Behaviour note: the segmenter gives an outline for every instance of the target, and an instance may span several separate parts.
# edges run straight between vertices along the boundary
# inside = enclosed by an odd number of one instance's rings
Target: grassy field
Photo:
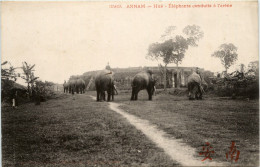
[[[153,101],[148,101],[148,96],[146,91],[141,91],[139,97],[139,101],[129,101],[130,96],[130,92],[121,92],[120,96],[116,97],[116,101],[123,104],[121,108],[125,111],[141,118],[145,119],[158,126],[158,128],[164,130],[169,136],[173,136],[178,139],[182,139],[184,143],[196,148],[198,157],[205,158],[199,154],[206,142],[209,142],[216,153],[211,156],[214,160],[225,162],[231,161],[226,159],[226,153],[230,151],[231,142],[235,140],[236,147],[240,152],[239,160],[235,163],[234,161],[232,165],[247,166],[259,166],[259,105],[258,100],[253,100],[247,101],[246,99],[236,100],[217,98],[218,97],[205,96],[204,100],[191,101],[185,96],[175,96],[167,94],[160,94],[154,97]]]
[[[104,102],[96,102],[86,95],[95,95],[95,92],[88,92],[84,95],[75,95],[75,101],[71,95],[61,95],[58,99],[53,99],[43,103],[39,107],[32,104],[25,104],[14,110],[10,108],[2,108],[2,140],[3,166],[175,166],[179,164],[172,160],[158,147],[139,131],[118,114],[108,108],[108,103]],[[237,149],[241,152],[238,162],[232,165],[249,166],[254,166],[258,165],[259,145],[259,121],[258,100],[229,100],[206,96],[204,100],[198,101],[189,101],[186,96],[176,96],[162,93],[154,97],[153,101],[147,101],[148,97],[145,91],[140,92],[139,101],[130,101],[130,92],[120,91],[119,95],[115,96],[115,102],[123,105],[121,107],[124,111],[149,121],[160,129],[164,130],[170,138],[172,136],[195,148],[198,152],[197,156],[203,159],[199,154],[206,142],[209,142],[216,153],[211,155],[213,159],[221,162],[226,161],[225,153],[229,151],[231,141],[235,141]]]
[[[170,159],[162,150],[158,148],[141,133],[132,126],[122,117],[109,109],[107,103],[98,103],[94,101],[86,95],[76,95],[74,101],[71,95],[62,95],[60,98],[47,101],[38,106],[31,104],[25,104],[14,110],[10,108],[2,108],[2,142],[3,166],[7,167],[14,166],[99,166],[173,166],[177,164]]]

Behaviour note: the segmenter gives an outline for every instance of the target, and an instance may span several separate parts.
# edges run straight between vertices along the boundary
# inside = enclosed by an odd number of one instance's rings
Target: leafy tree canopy
[[[184,57],[185,53],[188,49],[189,46],[198,46],[198,41],[202,38],[203,38],[204,34],[200,27],[196,25],[187,25],[183,30],[184,35],[176,35],[175,31],[177,27],[173,26],[169,26],[160,38],[164,40],[164,42],[160,43],[156,42],[151,44],[148,49],[148,54],[146,58],[149,58],[153,60],[157,60],[157,62],[160,58],[165,64],[166,65],[171,63],[175,63],[178,67],[179,62],[180,64],[181,62]]]
[[[187,26],[183,29],[183,32],[186,36],[187,34],[187,39],[188,45],[196,47],[199,45],[197,44],[200,39],[204,37],[204,33],[199,26],[195,25],[189,25]]]
[[[237,52],[237,48],[234,44],[230,43],[228,44],[222,44],[217,51],[216,51],[211,55],[214,57],[220,58],[222,65],[225,67],[226,71],[228,70],[230,66],[234,64],[237,59],[238,55]]]

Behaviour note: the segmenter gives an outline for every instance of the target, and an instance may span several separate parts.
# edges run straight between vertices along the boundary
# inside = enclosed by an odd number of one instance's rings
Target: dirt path
[[[181,139],[176,139],[172,137],[166,137],[166,133],[164,131],[160,130],[155,126],[149,123],[149,121],[141,119],[133,115],[127,113],[121,109],[118,108],[121,104],[110,102],[109,103],[109,108],[126,118],[129,122],[139,130],[141,131],[151,140],[159,147],[163,149],[171,158],[179,163],[184,166],[191,166],[189,165],[196,166],[228,166],[226,165],[228,164],[211,161],[210,163],[208,160],[203,162],[199,159],[194,156],[196,154],[195,149],[183,143]],[[89,96],[94,100],[97,99],[93,96]]]

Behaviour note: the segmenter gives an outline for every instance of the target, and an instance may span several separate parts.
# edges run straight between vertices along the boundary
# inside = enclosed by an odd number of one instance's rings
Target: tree
[[[245,66],[242,62],[242,64],[240,64],[240,72],[243,73],[245,72]]]
[[[161,40],[165,41],[170,39],[174,38],[176,34],[175,33],[176,28],[177,30],[176,26],[171,26],[167,27],[164,33],[164,34],[161,35]]]
[[[29,94],[30,98],[32,96],[32,92],[34,88],[34,85],[35,81],[40,77],[35,77],[33,71],[36,71],[33,68],[36,66],[34,65],[29,65],[25,62],[23,62],[23,66],[22,67],[24,76],[21,76],[21,78],[25,80],[28,85],[27,86],[27,90]]]
[[[222,44],[217,51],[216,51],[211,55],[214,57],[220,58],[221,62],[224,67],[226,71],[227,73],[227,71],[231,65],[233,65],[237,59],[238,56],[237,51],[237,47],[231,43],[227,44]]]
[[[41,97],[41,100],[45,100],[50,97],[54,94],[54,91],[53,86],[56,85],[52,82],[45,81],[45,82],[38,80],[36,80],[35,83],[35,88],[37,92],[37,95]]]
[[[204,33],[199,26],[195,25],[190,25],[186,26],[183,30],[183,32],[187,37],[188,44],[191,46],[197,47],[198,45],[198,41],[202,38],[204,37]]]
[[[171,57],[173,50],[173,45],[172,40],[168,40],[162,43],[154,43],[149,46],[148,51],[148,57],[146,58],[154,59],[158,61],[160,58],[164,63],[164,90],[166,90],[166,74],[167,66],[168,64],[173,62],[172,55]]]
[[[250,70],[257,71],[259,68],[259,61],[253,61],[248,64],[248,69]]]
[[[183,30],[184,35],[188,37],[184,37],[181,35],[177,35],[173,32],[177,29],[176,28],[175,26],[171,26],[167,28],[165,32],[161,37],[161,39],[165,40],[164,42],[160,43],[154,43],[149,46],[148,51],[148,56],[145,58],[149,58],[153,60],[162,60],[164,64],[164,90],[166,90],[166,75],[167,65],[171,63],[175,63],[177,68],[177,77],[179,80],[179,65],[182,61],[186,52],[187,51],[189,46],[198,46],[197,42],[204,36],[204,32],[199,28],[201,27],[194,25],[190,26],[186,26]],[[177,82],[177,87],[179,87],[179,82]]]
[[[13,68],[13,66],[9,63],[8,62],[8,61],[3,62],[5,63],[1,63],[1,80],[12,80],[16,81],[16,77],[17,77],[15,73],[15,68]],[[9,68],[3,67],[6,65],[9,64],[10,66]]]
[[[259,74],[259,61],[253,61],[249,63],[248,66],[248,72],[253,72],[257,77]]]

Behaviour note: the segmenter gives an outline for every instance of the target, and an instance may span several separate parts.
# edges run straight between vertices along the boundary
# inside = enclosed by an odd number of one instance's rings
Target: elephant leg
[[[100,92],[101,91],[97,90],[96,89],[97,93],[96,101],[100,101]]]
[[[131,100],[135,100],[135,91],[133,87],[132,89],[132,93]]]
[[[195,86],[195,94],[194,92],[195,96],[195,99],[198,100],[198,88],[199,87]]]
[[[100,95],[99,93],[100,97],[100,101],[105,101],[106,97],[105,99],[105,92],[104,91],[100,91]]]
[[[138,93],[136,91],[135,95],[134,100],[138,100]]]
[[[139,90],[137,90],[136,89],[135,94],[134,100],[138,100],[138,96]]]
[[[198,92],[196,92],[195,95],[195,99],[198,100]]]
[[[102,91],[102,96],[104,101],[106,101],[106,96],[105,91]]]
[[[111,94],[112,101],[114,101],[114,96],[115,92],[113,88]]]
[[[189,100],[194,100],[195,99],[195,95],[194,90],[191,90],[189,98]]]
[[[152,92],[148,93],[149,97],[149,100],[152,100],[152,93],[150,93]]]
[[[202,91],[200,85],[198,87],[198,100],[202,100]]]
[[[189,94],[189,100],[194,100],[195,99],[195,95],[196,91],[195,88],[196,90],[194,83],[190,83],[188,86]]]
[[[110,101],[111,97],[111,93],[109,91],[107,94],[107,101]]]
[[[85,86],[83,86],[82,91],[84,95],[85,92]]]
[[[133,87],[132,90],[131,100],[137,100],[137,96],[138,92],[136,88]]]
[[[152,99],[152,95],[150,93],[149,98],[150,102]]]
[[[191,93],[191,88],[189,87],[191,87],[189,82],[188,85],[188,96],[190,99]]]
[[[113,100],[114,99],[113,95],[114,97],[114,84],[111,83],[109,86],[108,91],[107,89],[108,97],[108,101]]]
[[[148,97],[149,95],[149,100],[152,100],[152,94],[153,94],[151,89],[147,89]]]
[[[199,88],[199,86],[198,85],[194,85],[193,92],[193,98],[197,100],[198,100]]]
[[[99,101],[103,101],[104,100],[103,93],[104,92],[100,91],[99,96]]]

